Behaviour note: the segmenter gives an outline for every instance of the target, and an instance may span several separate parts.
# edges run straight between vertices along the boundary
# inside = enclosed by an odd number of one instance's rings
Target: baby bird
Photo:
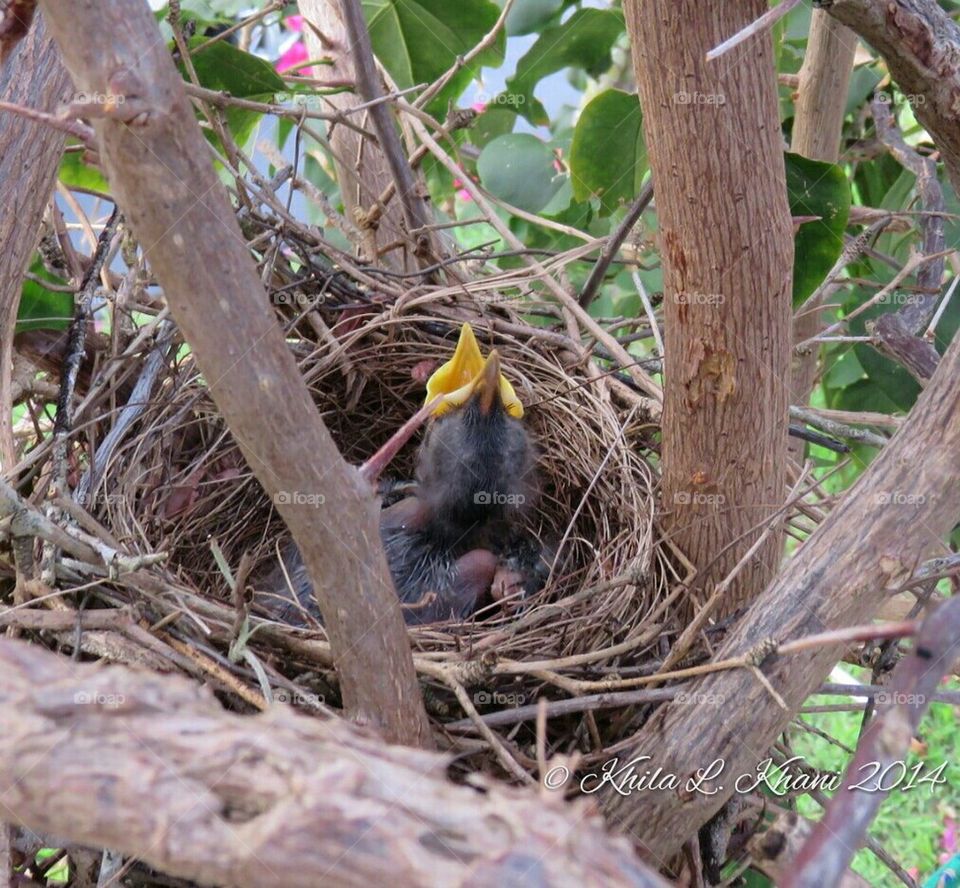
[[[431,423],[417,457],[414,484],[404,486],[406,495],[381,510],[380,537],[407,623],[415,625],[468,618],[490,590],[512,533],[537,496],[536,455],[522,420],[523,408],[513,388],[502,374],[498,352],[494,351],[484,360],[470,325],[464,324],[454,356],[428,379],[426,403],[437,402]],[[261,599],[276,617],[292,624],[304,625],[304,612],[319,620],[308,575],[296,547],[291,544],[283,554],[289,585],[279,564],[264,585],[272,594]]]

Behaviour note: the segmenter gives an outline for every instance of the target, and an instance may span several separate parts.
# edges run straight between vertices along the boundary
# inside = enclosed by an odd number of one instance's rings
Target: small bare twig
[[[458,72],[471,64],[480,54],[493,45],[505,25],[506,20],[514,6],[515,0],[506,0],[496,21],[490,31],[466,54],[457,58],[452,66],[423,92],[417,99],[414,105],[418,108],[423,108],[437,95],[442,91]]]
[[[7,111],[28,119],[44,124],[73,136],[83,142],[84,146],[91,150],[95,149],[94,130],[82,122],[8,102],[0,101],[0,111]]]
[[[596,294],[609,267],[623,243],[653,198],[653,182],[648,181],[615,230],[607,238],[602,252],[581,290],[578,302],[583,309],[588,308]]]
[[[404,208],[404,217],[409,231],[422,230],[416,239],[415,253],[424,258],[430,251],[430,237],[427,227],[433,221],[399,139],[390,110],[383,102],[370,106],[369,112],[374,124],[380,145],[396,183],[398,196]],[[369,34],[359,0],[341,0],[341,6],[355,64],[358,90],[366,101],[371,102],[381,96],[382,92]]]
[[[779,5],[771,9],[732,36],[716,46],[706,54],[706,61],[713,61],[755,35],[769,30],[783,17],[799,4],[800,0],[784,0]]]
[[[792,405],[790,409],[790,417],[813,426],[833,436],[860,442],[877,447],[883,447],[888,443],[888,439],[867,429],[860,429],[826,417],[820,412],[806,408]]]

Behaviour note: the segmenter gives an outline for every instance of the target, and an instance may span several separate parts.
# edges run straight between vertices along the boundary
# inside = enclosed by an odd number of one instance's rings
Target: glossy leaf
[[[367,20],[374,51],[400,88],[433,82],[455,64],[456,60],[474,48],[492,28],[501,13],[496,5],[487,0],[365,0],[362,4]],[[483,65],[492,66],[499,65],[503,58],[504,38],[501,33],[493,46],[460,71],[445,90],[429,105],[445,114],[448,101],[455,100]]]
[[[517,0],[506,19],[506,28],[508,36],[517,36],[532,33],[548,22],[561,8],[564,0]]]
[[[74,297],[72,293],[51,290],[34,280],[24,280],[15,328],[15,332],[20,333],[29,330],[62,330],[69,328],[74,312]],[[47,271],[38,256],[31,265],[30,272],[35,276],[52,283],[65,284],[64,280]]]
[[[226,92],[235,97],[265,102],[272,102],[278,93],[286,91],[285,83],[269,62],[242,50],[222,40],[208,46],[191,57],[200,85],[208,89]],[[227,125],[235,141],[242,147],[247,143],[262,115],[254,111],[231,107],[225,110]],[[207,42],[208,38],[199,36],[191,39],[190,46],[195,47]],[[208,138],[215,141],[215,136],[208,130],[203,130]]]
[[[269,62],[236,47],[224,40],[220,40],[195,53],[191,57],[200,84],[206,88],[225,91],[234,96],[244,98],[259,96],[272,96],[285,90],[285,83]],[[207,43],[210,38],[197,36],[190,40],[191,48]]]
[[[564,23],[546,28],[530,49],[518,62],[515,75],[507,81],[507,93],[518,113],[537,125],[548,125],[549,118],[542,104],[534,98],[533,92],[538,82],[549,74],[570,67],[579,68],[596,78],[610,67],[611,51],[615,42],[624,32],[624,20],[620,10],[587,8],[578,10]]]
[[[483,186],[495,196],[521,209],[535,213],[546,207],[565,181],[554,169],[554,154],[548,146],[534,135],[511,133],[496,138],[485,147],[478,160],[477,167]]]
[[[840,255],[844,246],[843,235],[850,209],[850,188],[844,169],[838,165],[817,161],[792,153],[786,153],[786,176],[790,208],[792,216],[819,216],[818,220],[800,225],[795,236],[793,295],[793,306],[801,305],[820,285]]]
[[[600,201],[602,215],[608,215],[624,203],[630,202],[637,194],[647,166],[641,122],[641,110],[636,96],[611,88],[599,94],[584,109],[577,123],[574,133],[569,158],[574,198],[580,202],[596,196]]]

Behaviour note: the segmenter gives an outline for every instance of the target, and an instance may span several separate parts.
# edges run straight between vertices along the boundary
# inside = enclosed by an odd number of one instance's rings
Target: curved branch
[[[951,598],[927,617],[916,641],[915,650],[895,667],[888,686],[883,706],[865,732],[847,769],[841,786],[833,796],[823,818],[817,823],[782,883],[787,888],[807,888],[835,884],[852,861],[855,851],[863,842],[867,828],[891,790],[881,788],[881,784],[891,785],[885,774],[907,755],[910,743],[943,675],[949,673],[956,656],[960,654],[960,598]],[[862,779],[874,762],[881,766],[877,782]],[[866,784],[865,790],[850,788],[857,783]]]
[[[11,423],[12,401],[11,369],[13,362],[13,340],[24,271],[36,243],[44,208],[51,194],[66,135],[33,119],[0,111],[0,204],[5,210],[0,216],[0,331],[0,467],[10,470],[16,462]],[[24,38],[12,48],[0,75],[0,99],[11,104],[41,110],[52,110],[68,96],[70,81],[53,40],[48,36],[42,18],[38,18]]]
[[[960,341],[957,337],[950,346],[906,422],[833,511],[757,601],[715,656],[716,661],[751,654],[772,638],[782,642],[834,628],[867,622],[876,614],[885,598],[902,585],[931,550],[942,553],[945,538],[960,515],[960,404],[954,383],[960,373]],[[651,755],[647,766],[677,775],[682,783],[718,758],[724,761],[723,773],[710,786],[717,794],[652,792],[607,798],[607,811],[654,853],[665,858],[676,850],[690,831],[706,822],[733,793],[736,776],[751,773],[803,702],[824,679],[843,652],[843,646],[831,645],[770,658],[759,663],[766,681],[787,706],[784,710],[749,669],[716,673],[689,689],[689,699],[724,702],[724,717],[695,705],[670,703],[657,710],[639,734],[631,756]]]
[[[0,814],[5,820],[89,846],[108,847],[143,860],[165,872],[204,883],[254,888],[312,888],[317,885],[366,887],[386,882],[403,886],[528,884],[532,886],[622,886],[665,888],[666,883],[637,860],[624,840],[609,837],[589,803],[570,804],[534,793],[487,784],[480,789],[455,785],[446,778],[447,757],[389,745],[340,721],[311,719],[281,705],[249,718],[225,712],[210,691],[179,677],[154,675],[119,666],[78,665],[34,646],[4,639],[0,647]]]
[[[340,456],[309,395],[270,306],[232,208],[209,159],[208,149],[178,75],[148,6],[136,0],[78,0],[70,5],[47,0],[42,6],[77,88],[110,99],[101,107],[91,106],[101,157],[117,201],[148,258],[175,319],[192,348],[213,397],[253,471],[289,527],[309,569],[330,639],[348,713],[361,721],[379,726],[389,739],[414,745],[429,743],[430,734],[399,605],[379,541],[377,501],[370,486]],[[79,27],[86,37],[76,40]]]
[[[884,58],[892,76],[911,103],[915,115],[937,144],[955,191],[960,194],[960,103],[956,100],[960,89],[960,28],[934,0],[821,0],[820,6],[875,48]]]

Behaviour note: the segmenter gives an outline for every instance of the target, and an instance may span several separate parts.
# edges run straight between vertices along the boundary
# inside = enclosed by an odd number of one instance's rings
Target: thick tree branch
[[[945,539],[960,515],[960,404],[954,383],[960,373],[960,339],[955,339],[904,425],[838,505],[760,597],[714,658],[718,661],[756,651],[765,639],[787,640],[872,619],[889,593],[899,589],[930,550],[942,554]],[[695,705],[666,704],[657,710],[641,731],[632,756],[651,755],[648,765],[679,776],[681,783],[719,757],[724,760],[723,774],[714,783],[717,794],[648,792],[607,799],[609,814],[661,858],[675,852],[690,831],[706,822],[733,792],[736,776],[751,773],[803,702],[823,680],[842,653],[842,647],[831,645],[766,659],[761,666],[765,678],[789,707],[785,711],[748,669],[710,675],[689,692],[692,699],[726,701],[722,718]]]
[[[883,314],[873,325],[873,332],[881,349],[906,368],[923,385],[932,376],[940,358],[932,342],[918,337],[930,321],[940,300],[945,256],[924,263],[917,273],[916,282],[919,292],[909,298],[906,304],[895,312]],[[877,96],[871,105],[878,137],[903,167],[917,176],[916,186],[925,215],[920,220],[923,256],[932,256],[942,252],[945,246],[944,219],[941,214],[945,209],[943,193],[937,177],[937,164],[930,158],[922,156],[907,144],[898,129],[889,103]]]
[[[810,29],[797,89],[791,144],[792,151],[813,159],[835,163],[839,157],[840,141],[857,41],[857,36],[822,10],[814,10],[811,15]],[[817,374],[819,347],[811,345],[793,352],[791,358],[791,404],[807,404]],[[822,326],[822,313],[814,309],[823,301],[819,299],[812,305],[809,301],[793,322],[793,343],[799,343],[818,335]],[[789,447],[790,454],[802,462],[804,444],[791,440]]]
[[[415,270],[417,263],[410,254],[402,203],[395,199],[382,206],[378,200],[393,184],[393,178],[383,150],[375,139],[365,138],[346,125],[335,123],[328,128],[329,142],[347,218],[358,229],[363,241],[366,260],[399,271]],[[348,82],[357,82],[357,62],[350,50],[350,43],[339,2],[335,0],[297,0],[306,24],[304,32],[310,58],[327,58],[330,64],[324,69],[331,77]],[[357,124],[367,124],[371,110],[358,111],[364,103],[358,92],[346,91],[323,97],[325,104]]]
[[[940,151],[955,191],[960,194],[960,103],[956,100],[960,91],[960,28],[934,0],[821,0],[820,5],[839,21],[848,26],[880,53],[901,90],[909,99],[916,117],[932,136]]]
[[[379,541],[378,504],[372,490],[340,456],[311,399],[270,308],[255,267],[174,66],[148,6],[135,0],[80,0],[69,5],[48,1],[42,6],[78,89],[110,97],[95,121],[100,156],[116,198],[162,286],[173,316],[190,344],[214,398],[255,475],[277,505],[309,567],[336,660],[347,711],[362,721],[380,726],[391,740],[413,744],[429,742],[429,729],[413,667],[406,631]],[[79,27],[86,37],[76,40]]]
[[[375,126],[381,149],[389,166],[403,210],[408,230],[415,241],[415,253],[422,258],[429,258],[430,235],[428,227],[432,220],[418,182],[408,162],[397,132],[392,112],[387,103],[374,101],[381,97],[380,78],[377,70],[369,33],[359,0],[339,0],[350,41],[351,54],[354,60],[357,86],[362,97],[370,106],[369,113]]]
[[[0,642],[0,818],[93,847],[111,847],[175,875],[202,882],[254,888],[311,888],[318,885],[364,887],[387,882],[404,886],[522,884],[536,886],[666,886],[662,880],[636,860],[625,841],[609,837],[588,803],[569,804],[550,796],[487,784],[481,790],[452,784],[446,777],[447,757],[391,746],[338,720],[320,722],[278,705],[252,718],[224,712],[211,692],[179,677],[157,676],[118,666],[79,665],[21,642]]]
[[[698,0],[629,0],[624,4],[656,197],[664,283],[664,407],[662,429],[664,526],[667,533],[698,571],[690,604],[705,600],[750,549],[782,501],[786,463],[791,284],[793,237],[786,191],[772,46],[768,33],[757,35],[736,49],[736,64],[727,55],[706,63],[705,54],[768,10],[765,0],[706,5]],[[759,594],[775,572],[782,548],[779,531],[769,533],[729,586],[717,610],[726,615]],[[743,446],[747,429],[753,446]]]
[[[0,357],[0,470],[8,470],[16,463],[11,423],[12,391],[13,340],[22,284],[23,272],[36,245],[43,211],[51,193],[66,135],[34,120],[0,111],[0,235]],[[0,72],[0,101],[51,112],[69,97],[70,78],[60,60],[56,46],[48,35],[42,18],[38,18],[23,40],[16,44]],[[17,8],[14,4],[6,14],[11,17]]]

